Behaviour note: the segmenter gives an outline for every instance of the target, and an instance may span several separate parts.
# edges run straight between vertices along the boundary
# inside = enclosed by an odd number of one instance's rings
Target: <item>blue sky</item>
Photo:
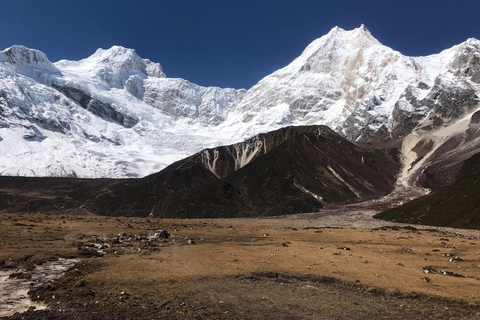
[[[213,85],[222,87],[249,88],[265,76],[288,63],[301,53],[310,42],[326,33],[333,27],[337,25],[345,29],[353,29],[364,23],[379,41],[407,55],[423,55],[435,53],[459,43],[470,37],[480,38],[480,0],[428,1],[358,0],[354,1],[272,0],[243,0],[239,1],[219,0],[127,0],[83,0],[79,1],[61,0],[1,0],[0,5],[0,45],[2,49],[15,44],[21,44],[44,51],[53,62],[63,58],[76,60],[90,56],[98,47],[106,48],[116,45],[134,48],[140,56],[161,63],[168,77],[181,77],[202,85]]]

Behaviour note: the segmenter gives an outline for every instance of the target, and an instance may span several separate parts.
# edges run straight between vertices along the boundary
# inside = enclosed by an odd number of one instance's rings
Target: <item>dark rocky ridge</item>
[[[465,132],[455,134],[449,137],[429,156],[428,161],[418,175],[418,184],[426,188],[432,189],[434,191],[439,191],[455,182],[460,169],[465,165],[465,162],[480,150],[480,126],[473,123],[473,117],[469,127]],[[425,139],[418,144],[431,142],[427,136]]]
[[[402,206],[386,211],[375,216],[376,218],[400,222],[462,228],[480,229],[480,152],[465,161],[457,175],[453,184],[435,193],[412,201]]]
[[[59,91],[69,98],[76,102],[83,108],[89,111],[95,115],[101,118],[106,120],[115,122],[127,128],[131,128],[135,126],[139,121],[135,117],[124,114],[116,110],[110,105],[101,101],[95,99],[91,97],[84,92],[82,90],[70,87],[65,87],[53,84],[52,87]]]
[[[270,133],[260,135],[239,144],[205,150],[171,165],[158,173],[139,179],[84,179],[0,177],[0,208],[5,210],[29,212],[43,211],[58,212],[91,212],[96,214],[146,216],[150,214],[165,217],[225,217],[277,215],[313,211],[317,211],[326,203],[354,202],[383,196],[393,189],[400,166],[396,149],[385,150],[365,148],[352,143],[323,126],[286,127]]]

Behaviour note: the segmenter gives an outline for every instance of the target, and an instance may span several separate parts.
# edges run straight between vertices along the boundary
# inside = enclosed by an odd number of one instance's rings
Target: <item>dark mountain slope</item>
[[[454,183],[438,192],[412,201],[402,206],[386,211],[375,216],[376,218],[400,222],[452,227],[465,228],[480,228],[480,153],[478,153],[465,161],[458,174]]]
[[[341,203],[358,201],[383,196],[391,191],[396,180],[399,164],[395,160],[395,152],[362,148],[342,138],[326,127],[320,127],[312,131],[312,127],[299,127],[295,130],[305,133],[295,135],[278,146],[225,178],[194,187],[190,186],[171,192],[157,203],[153,212],[155,216],[188,218],[201,217],[217,217],[266,216],[319,211],[325,203]]]
[[[67,211],[88,211],[96,214],[145,216],[151,213],[164,217],[221,217],[277,215],[319,210],[325,203],[353,202],[383,196],[392,190],[399,167],[396,150],[379,150],[360,147],[339,136],[327,127],[319,126],[302,126],[285,128],[257,136],[244,142],[228,146],[205,150],[171,165],[160,172],[141,179],[80,179],[0,177],[0,205],[2,209],[28,212],[41,211],[63,212]]]
[[[163,195],[167,190],[174,190],[185,184],[194,184],[202,181],[217,180],[216,176],[207,169],[187,158],[171,165],[160,172],[141,179],[82,179],[70,178],[14,177],[0,176],[0,209],[21,212],[31,212],[46,211],[59,213],[78,212],[84,213],[88,212],[104,215],[122,215],[147,216],[151,211],[154,205]]]

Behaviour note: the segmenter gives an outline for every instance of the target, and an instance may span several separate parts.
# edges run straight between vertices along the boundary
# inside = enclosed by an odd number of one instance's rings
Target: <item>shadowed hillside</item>
[[[146,216],[150,214],[163,217],[228,217],[277,215],[318,211],[327,203],[350,203],[380,197],[392,191],[400,165],[397,159],[397,151],[364,148],[350,142],[324,126],[286,127],[266,134],[258,135],[244,142],[228,146],[205,150],[171,165],[158,173],[139,179],[97,179],[0,177],[0,207],[5,210],[25,212],[47,211],[54,212],[89,212],[105,215],[119,215]]]
[[[480,228],[480,152],[466,160],[457,176],[456,181],[450,186],[438,192],[412,201],[400,207],[386,211],[375,216],[376,218],[400,222],[441,226],[478,229]]]

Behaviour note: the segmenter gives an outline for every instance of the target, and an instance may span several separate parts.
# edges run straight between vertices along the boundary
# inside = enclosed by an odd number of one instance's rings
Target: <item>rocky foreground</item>
[[[10,319],[307,319],[453,319],[477,319],[480,315],[480,266],[479,235],[472,231],[468,234],[398,227],[369,229],[322,228],[305,220],[259,219],[195,220],[160,220],[140,218],[115,218],[86,215],[62,216],[58,215],[2,213],[0,219],[0,272],[21,288],[27,283],[30,287],[28,297],[15,295],[14,288],[0,296],[0,313]],[[39,270],[49,262],[80,260],[58,278],[43,274],[44,279],[38,279]]]

